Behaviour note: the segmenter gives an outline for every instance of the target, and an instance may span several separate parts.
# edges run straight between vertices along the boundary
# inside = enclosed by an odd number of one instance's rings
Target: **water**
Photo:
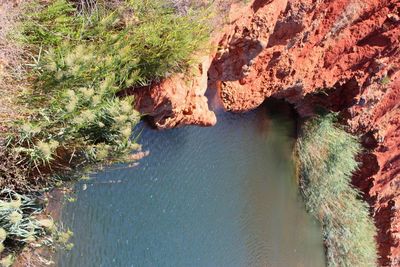
[[[110,169],[95,175],[84,191],[82,182],[76,186],[77,202],[66,204],[62,212],[62,222],[74,232],[73,242],[76,246],[69,252],[60,252],[58,266],[72,267],[149,266],[202,266],[229,267],[246,266],[290,267],[294,266],[315,267],[325,266],[322,238],[319,225],[306,214],[301,199],[298,195],[291,156],[294,124],[287,116],[268,115],[264,107],[254,112],[240,115],[221,113],[218,118],[218,126],[211,128],[189,127],[160,132],[145,128],[141,140],[144,148],[152,153],[140,162],[140,167],[121,169]]]

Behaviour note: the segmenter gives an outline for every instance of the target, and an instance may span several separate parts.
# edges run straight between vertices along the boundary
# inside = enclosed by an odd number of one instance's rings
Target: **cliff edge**
[[[400,0],[340,0],[336,1],[320,0],[254,0],[247,4],[241,2],[225,5],[224,24],[218,27],[211,41],[213,49],[202,61],[197,74],[190,77],[176,76],[167,79],[159,84],[135,90],[138,109],[151,117],[155,125],[161,129],[189,125],[211,126],[216,123],[215,114],[209,110],[205,90],[217,90],[226,110],[237,112],[245,112],[258,107],[269,97],[284,99],[295,105],[300,115],[305,116],[312,115],[316,107],[321,106],[342,114],[349,131],[361,136],[366,153],[360,155],[361,169],[353,178],[353,183],[360,189],[371,206],[378,230],[378,241],[381,266],[398,266],[400,262],[400,83]]]

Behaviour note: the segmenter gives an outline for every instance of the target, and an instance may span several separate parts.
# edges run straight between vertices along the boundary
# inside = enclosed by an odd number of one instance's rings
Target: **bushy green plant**
[[[2,200],[0,200],[0,243],[2,244],[6,241],[27,243],[35,241],[39,237],[43,236],[45,232],[45,229],[38,219],[34,217],[41,212],[43,207],[33,199],[26,195],[22,195],[8,189],[3,189],[0,193]]]
[[[7,265],[8,262],[12,263],[13,259],[13,248],[26,244],[33,243],[37,246],[48,246],[57,245],[62,247],[69,248],[74,245],[68,241],[72,235],[72,231],[61,231],[52,219],[42,214],[44,203],[37,200],[35,196],[30,196],[26,194],[19,194],[12,190],[6,188],[0,191],[0,252],[4,257],[0,260],[0,265]]]
[[[132,130],[139,120],[141,116],[132,109],[132,101],[129,97],[122,100],[114,97],[105,98],[100,92],[94,93],[93,89],[81,88],[78,92],[67,90],[50,103],[49,108],[41,110],[33,122],[25,122],[19,128],[19,132],[9,139],[10,148],[14,153],[21,154],[23,159],[20,163],[25,164],[40,171],[41,166],[57,167],[52,165],[53,161],[65,167],[72,167],[78,165],[87,165],[93,163],[98,163],[114,159],[123,161],[128,152],[139,147],[131,140]]]
[[[117,91],[134,85],[145,85],[176,72],[186,71],[194,59],[194,53],[202,49],[210,33],[210,28],[207,23],[208,17],[204,10],[189,12],[185,15],[178,14],[163,1],[156,0],[146,1],[121,1],[117,8],[111,9],[106,4],[99,2],[97,8],[88,16],[76,15],[77,11],[75,7],[65,0],[57,0],[39,12],[34,13],[27,18],[24,28],[27,43],[43,47],[43,55],[37,67],[40,72],[41,87],[46,90],[54,90],[60,88],[74,86],[96,86],[113,74],[112,85]]]
[[[176,72],[186,71],[192,62],[194,52],[200,48],[208,36],[207,18],[203,11],[189,12],[185,15],[179,14],[165,2],[156,0],[146,1],[121,1],[117,8],[108,6],[106,1],[97,3],[97,7],[89,13],[80,13],[76,6],[65,0],[55,0],[50,4],[29,6],[27,14],[22,27],[25,42],[30,46],[31,51],[38,54],[31,67],[34,90],[27,96],[28,104],[37,108],[29,121],[20,122],[18,133],[11,136],[8,143],[11,153],[17,153],[24,158],[20,163],[26,165],[37,173],[42,173],[44,169],[68,169],[72,166],[82,166],[86,164],[106,161],[124,161],[130,150],[139,147],[130,140],[133,127],[138,123],[140,116],[133,108],[133,98],[121,99],[115,96],[118,92],[132,86],[145,85]]]
[[[370,214],[368,205],[362,200],[359,192],[351,184],[352,173],[358,168],[358,163],[355,158],[361,148],[357,139],[337,125],[334,113],[319,117],[314,118],[306,122],[302,129],[301,135],[297,141],[296,150],[298,158],[301,189],[306,203],[307,210],[319,220],[323,227],[323,234],[326,247],[328,266],[377,266],[376,229]]]
[[[127,160],[129,150],[139,147],[130,138],[134,127],[140,119],[140,115],[133,108],[133,98],[120,99],[115,95],[120,91],[133,86],[149,84],[173,73],[187,71],[192,62],[194,53],[201,48],[208,36],[207,17],[204,11],[189,11],[185,14],[178,14],[167,2],[158,0],[140,1],[120,1],[118,6],[109,5],[106,1],[98,1],[95,8],[81,13],[77,6],[65,0],[55,0],[46,5],[37,2],[27,7],[27,17],[23,19],[22,29],[24,41],[37,56],[31,66],[31,72],[34,88],[26,98],[29,105],[36,108],[29,121],[19,122],[18,133],[11,135],[8,142],[9,152],[21,155],[21,164],[33,170],[35,174],[54,169],[69,169],[74,166],[83,166],[90,163]]]

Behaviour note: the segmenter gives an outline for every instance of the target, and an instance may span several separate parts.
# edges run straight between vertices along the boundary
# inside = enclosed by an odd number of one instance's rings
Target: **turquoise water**
[[[265,107],[247,114],[219,113],[217,126],[210,128],[188,127],[160,132],[145,128],[141,140],[144,149],[150,151],[150,155],[141,161],[139,167],[118,169],[114,167],[94,175],[85,187],[81,182],[76,185],[76,202],[66,204],[62,212],[61,221],[75,233],[72,240],[75,245],[70,252],[60,252],[58,265],[67,267],[116,266],[233,266],[251,266],[286,267],[297,266],[314,267],[325,266],[323,246],[319,225],[307,215],[297,189],[291,156],[293,141],[294,123],[287,114],[278,116],[268,113]]]

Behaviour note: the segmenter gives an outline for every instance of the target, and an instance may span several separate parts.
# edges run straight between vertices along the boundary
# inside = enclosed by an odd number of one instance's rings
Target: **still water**
[[[141,137],[143,148],[150,151],[150,155],[141,161],[138,167],[121,169],[111,168],[93,176],[86,186],[79,182],[76,187],[77,202],[67,204],[63,209],[61,219],[74,233],[72,241],[76,246],[69,252],[60,252],[57,265],[68,267],[154,266],[189,267],[193,266],[206,267],[266,266],[271,267],[318,267],[325,266],[324,254],[320,227],[306,212],[297,191],[291,154],[293,143],[294,122],[285,115],[272,115],[265,107],[246,114],[219,113],[217,126],[210,128],[189,127],[159,132],[145,128]]]

